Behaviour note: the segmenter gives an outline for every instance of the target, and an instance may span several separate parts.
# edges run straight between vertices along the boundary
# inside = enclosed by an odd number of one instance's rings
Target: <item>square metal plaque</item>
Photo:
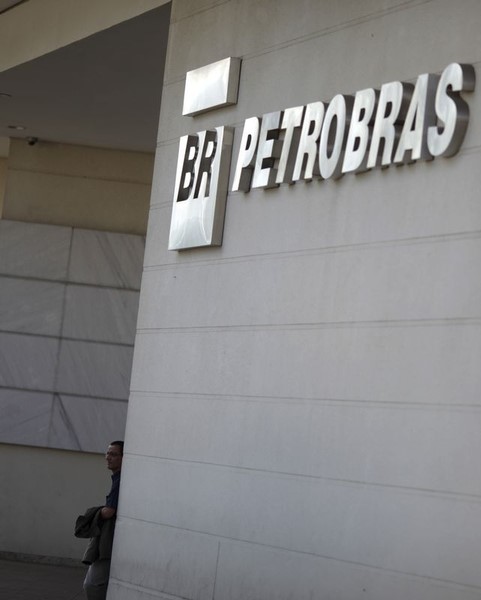
[[[186,76],[183,108],[182,115],[191,116],[210,110],[237,103],[241,59],[230,57],[188,72]]]

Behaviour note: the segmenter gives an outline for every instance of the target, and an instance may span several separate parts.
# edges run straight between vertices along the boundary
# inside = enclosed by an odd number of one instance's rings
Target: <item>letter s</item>
[[[439,80],[435,98],[435,112],[439,122],[437,126],[429,127],[427,134],[427,142],[429,151],[432,156],[441,156],[450,157],[458,152],[465,135],[469,119],[469,108],[467,104],[460,96],[460,91],[473,91],[475,86],[475,72],[472,65],[453,63],[445,68]]]

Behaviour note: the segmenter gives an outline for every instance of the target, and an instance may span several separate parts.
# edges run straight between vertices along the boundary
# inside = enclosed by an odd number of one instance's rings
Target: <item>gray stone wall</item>
[[[2,417],[0,427],[0,442],[103,453],[109,440],[123,437],[125,424],[144,245],[143,236],[77,229],[65,227],[0,220],[0,406]]]
[[[400,1],[247,0],[219,2],[174,0],[147,242],[127,430],[122,495],[109,597],[116,600],[161,597],[205,600],[303,600],[318,598],[386,600],[474,600],[480,598],[481,513],[480,432],[481,347],[480,312],[481,206],[480,202],[481,92],[468,95],[472,119],[461,151],[456,157],[321,181],[228,195],[223,247],[178,253],[166,251],[179,136],[224,124],[235,128],[233,165],[246,118],[355,91],[394,80],[414,82],[420,73],[440,73],[450,62],[474,63],[479,79],[481,4],[474,0]],[[242,57],[239,104],[192,118],[180,116],[186,72],[229,56]]]

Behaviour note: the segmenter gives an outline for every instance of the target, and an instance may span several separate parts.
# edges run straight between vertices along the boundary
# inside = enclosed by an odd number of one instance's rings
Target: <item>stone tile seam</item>
[[[49,427],[47,439],[47,446],[51,447],[55,436],[54,414],[57,413],[67,432],[70,443],[74,445],[77,450],[82,450],[82,444],[80,439],[77,434],[76,428],[73,423],[62,398],[62,394],[55,392],[53,395],[52,407],[51,411]]]
[[[192,459],[184,459],[161,456],[160,457],[142,454],[137,454],[129,452],[128,457],[137,460],[146,459],[151,462],[179,465],[187,468],[191,467],[200,468],[205,467],[223,471],[247,475],[252,474],[289,480],[321,482],[338,487],[351,487],[357,489],[379,489],[387,493],[411,495],[441,499],[477,505],[481,506],[481,493],[457,492],[442,489],[428,488],[372,481],[347,479],[297,472],[292,472],[223,463],[217,463]]]
[[[206,267],[228,265],[239,263],[259,262],[263,261],[284,260],[294,258],[316,257],[321,255],[345,253],[374,250],[381,248],[406,248],[410,246],[447,243],[481,240],[481,229],[472,231],[459,232],[385,240],[328,246],[295,250],[253,254],[249,254],[220,258],[213,257],[209,260],[201,259],[191,260],[184,262],[165,263],[157,265],[144,265],[143,272],[147,274],[151,272]]]
[[[249,60],[287,48],[291,46],[302,44],[317,39],[373,21],[381,19],[390,15],[420,7],[426,4],[429,4],[435,0],[407,0],[393,7],[376,11],[350,20],[341,22],[311,33],[302,35],[290,40],[283,41],[252,53],[247,53],[241,57],[243,61]],[[184,80],[185,76],[180,77],[168,77],[164,79],[164,88],[174,83],[178,83]],[[209,7],[177,21],[171,20],[171,27],[175,27],[175,25],[185,19],[189,19],[201,13],[205,12],[217,7]],[[229,0],[224,3],[228,4]]]
[[[226,324],[217,325],[139,328],[135,331],[137,336],[168,335],[224,334],[249,333],[261,332],[265,333],[276,332],[284,333],[304,331],[311,332],[324,330],[345,329],[349,330],[368,329],[403,329],[461,327],[479,327],[481,323],[481,318],[477,317],[460,318],[455,316],[435,319],[410,319],[358,321],[322,322],[301,323],[251,324],[230,325]]]
[[[61,288],[62,296],[60,314],[60,327],[59,336],[53,336],[57,341],[52,381],[53,390],[57,390],[59,377],[61,356],[62,356],[62,334],[64,327],[66,313],[67,291],[67,286]],[[52,399],[51,409],[47,434],[47,446],[50,445],[54,429],[54,416],[56,404],[59,406],[61,411],[65,408],[60,398],[54,392]],[[69,239],[66,266],[66,278],[68,279],[70,271],[71,261],[73,249],[74,232],[74,228],[69,228]],[[74,440],[78,443],[78,439]],[[31,334],[27,337],[32,337]]]
[[[244,545],[248,545],[312,557],[335,562],[365,569],[389,573],[395,575],[399,575],[423,581],[428,581],[456,589],[467,591],[481,591],[481,586],[465,584],[450,580],[393,569],[327,555],[318,554],[311,552],[247,540],[240,538],[234,538],[208,532],[180,527],[165,523],[158,523],[156,522],[120,514],[122,519],[138,522],[204,536]]]
[[[214,1],[209,5],[193,11],[181,17],[177,18],[173,15],[171,19],[171,25],[176,25],[181,22],[195,18],[199,15],[216,9],[224,5],[230,4],[232,0],[217,0],[219,1]],[[374,12],[369,14],[378,15],[387,14],[391,12],[398,12],[401,10],[409,8],[409,5],[417,6],[419,4],[424,4],[433,0],[405,0],[399,4],[390,8]],[[363,19],[368,18],[369,15],[365,15],[364,17],[358,17],[358,19]],[[343,22],[348,23],[354,20]],[[311,33],[306,35],[312,35]]]
[[[216,588],[218,575],[220,558],[221,547],[221,543],[222,542],[218,541],[217,552],[215,569],[214,574],[213,590],[212,595],[212,600],[214,600],[216,595]]]
[[[171,25],[179,23],[185,20],[188,20],[199,15],[200,14],[208,12],[221,6],[230,4],[232,0],[212,0],[209,5],[201,8],[198,8],[187,14],[182,17],[176,18],[175,13],[175,6],[172,12],[171,21]]]
[[[212,400],[216,402],[256,404],[291,405],[304,404],[312,408],[324,409],[330,407],[346,409],[361,409],[404,411],[408,410],[419,411],[459,413],[472,412],[481,412],[481,404],[470,404],[456,403],[391,401],[366,399],[306,397],[273,396],[207,393],[192,392],[194,393],[170,391],[151,391],[131,389],[130,394],[131,398],[139,397],[159,399],[192,402],[190,401],[203,402]]]
[[[20,331],[0,329],[0,335],[28,337],[33,338],[38,338],[58,341],[60,346],[62,341],[93,345],[106,346],[122,348],[134,348],[134,342],[130,343],[105,340],[100,340],[62,336],[24,331]],[[59,361],[60,351],[59,347],[56,360]]]
[[[0,385],[0,391],[3,390],[26,393],[29,394],[39,394],[47,396],[51,396],[58,395],[64,397],[91,400],[96,400],[121,403],[126,404],[128,403],[128,398],[104,397],[105,396],[82,394],[78,394],[70,392],[66,392],[59,390],[48,390],[36,388],[16,387],[4,385]]]
[[[67,279],[61,279],[45,278],[26,275],[19,275],[0,271],[0,278],[28,281],[40,283],[63,285],[69,287],[77,287],[126,292],[135,293],[139,294],[140,288],[119,287],[117,286],[98,283],[81,282]]]
[[[351,23],[345,26],[335,27],[329,30],[308,36],[293,39],[277,45],[257,52],[247,53],[242,57],[243,63],[269,54],[273,54],[277,52],[281,52],[286,49],[304,44],[316,39],[320,39],[326,36],[361,25],[380,19],[386,16],[390,16],[391,12],[379,15],[373,19],[364,19],[357,22]],[[419,75],[416,71],[416,74],[403,77],[401,81],[415,83]],[[440,74],[447,65],[442,63],[431,72]],[[438,0],[421,0],[416,6],[421,6],[427,4]],[[376,88],[382,85],[384,81],[376,84],[368,85],[365,87],[372,87]],[[478,67],[481,63],[481,61],[470,62],[474,67]],[[178,85],[185,77],[176,81]],[[349,95],[354,92],[344,92]]]

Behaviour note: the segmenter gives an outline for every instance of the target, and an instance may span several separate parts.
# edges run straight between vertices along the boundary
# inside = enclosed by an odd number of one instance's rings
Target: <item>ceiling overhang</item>
[[[0,73],[0,136],[58,142],[99,147],[151,152],[155,150],[170,13],[170,3],[35,59]],[[0,0],[0,10],[9,2]]]

